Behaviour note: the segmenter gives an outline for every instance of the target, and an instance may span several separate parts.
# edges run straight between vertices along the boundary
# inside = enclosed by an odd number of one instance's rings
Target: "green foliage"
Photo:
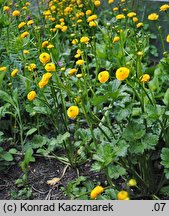
[[[164,167],[164,171],[167,179],[169,179],[169,148],[163,148],[161,154],[161,159],[162,159],[161,163]]]

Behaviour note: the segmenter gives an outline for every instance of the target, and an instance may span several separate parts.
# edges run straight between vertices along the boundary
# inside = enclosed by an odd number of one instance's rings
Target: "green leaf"
[[[9,94],[2,90],[0,90],[0,97],[3,101],[8,102],[13,105],[14,105],[14,103],[12,99]]]
[[[33,128],[29,130],[26,134],[26,136],[30,136],[31,135],[38,130],[36,129],[38,128]]]
[[[35,162],[35,158],[31,155],[33,155],[33,151],[32,148],[31,148],[27,149],[27,150],[25,154],[24,159],[21,163],[20,165],[23,172],[27,172],[28,166],[30,162]]]
[[[99,96],[95,96],[92,100],[93,105],[96,106],[107,101],[109,100],[107,99],[116,99],[119,93],[119,91],[115,91],[117,92],[108,93],[104,95]]]
[[[48,138],[45,137],[40,135],[34,135],[33,139],[30,141],[31,147],[35,149],[36,149],[43,146],[47,143],[48,139]]]
[[[159,135],[155,135],[151,133],[149,133],[145,134],[145,135],[142,139],[141,141],[144,147],[144,149],[150,150],[151,148],[152,150],[155,149],[156,144],[157,145],[159,137],[157,136]]]
[[[112,146],[111,143],[106,142],[104,143],[105,142],[101,143],[98,147],[96,154],[93,155],[93,159],[99,162],[102,167],[103,168],[110,164],[115,158],[116,156]]]
[[[7,161],[13,161],[13,156],[8,152],[6,152],[6,153],[2,155],[2,158]]]
[[[4,77],[5,77],[6,71],[4,71],[0,73],[0,88],[1,88]]]
[[[127,155],[127,151],[129,146],[129,144],[126,144],[128,143],[124,140],[120,140],[116,145],[114,149],[115,153],[116,151],[116,156],[121,157],[125,157]]]
[[[51,110],[47,107],[35,107],[32,109],[38,113],[42,114],[47,115],[51,114]]]
[[[164,195],[169,196],[169,185],[167,186],[162,187],[159,193]]]
[[[9,151],[9,153],[14,154],[18,153],[17,152],[17,149],[13,148],[12,147]]]
[[[68,132],[67,132],[63,134],[59,134],[57,137],[57,142],[61,144],[65,141],[70,137],[70,133]]]
[[[169,88],[168,88],[164,96],[164,97],[163,101],[166,106],[169,106]]]
[[[145,149],[143,143],[142,144],[141,140],[136,140],[138,141],[130,141],[130,145],[129,149],[130,153],[135,154],[143,154],[143,153]]]
[[[163,148],[161,154],[161,159],[162,159],[161,163],[165,168],[169,168],[169,148]]]
[[[141,139],[145,134],[145,128],[142,122],[138,123],[139,122],[133,122],[135,121],[131,122],[130,122],[124,131],[123,136],[124,139],[128,141],[132,141]]]
[[[108,168],[108,173],[109,177],[113,179],[117,179],[122,176],[126,174],[126,172],[125,168],[124,168],[119,165],[109,165]]]

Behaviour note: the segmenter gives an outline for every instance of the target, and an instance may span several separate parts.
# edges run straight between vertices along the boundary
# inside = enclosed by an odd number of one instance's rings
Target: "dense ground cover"
[[[163,199],[168,197],[169,193],[169,74],[169,54],[168,50],[169,34],[165,33],[159,23],[163,22],[162,18],[169,19],[169,4],[163,4],[144,19],[133,10],[134,1],[128,1],[122,0],[118,2],[90,0],[65,0],[41,1],[37,0],[35,5],[28,1],[0,1],[0,56],[0,166],[1,172],[0,181],[1,199],[117,199],[121,200],[138,199]],[[151,42],[156,39],[161,45],[162,58],[155,61],[159,53],[156,48]],[[154,26],[154,34],[149,30]]]

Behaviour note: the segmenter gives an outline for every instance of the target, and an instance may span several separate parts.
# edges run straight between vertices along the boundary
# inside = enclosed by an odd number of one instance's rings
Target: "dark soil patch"
[[[66,166],[66,165],[57,161],[58,160],[50,159],[38,158],[35,163],[31,163],[29,168],[28,179],[28,184],[32,191],[32,195],[29,199],[38,200],[43,200],[47,199],[56,200],[64,200],[69,199],[64,193],[61,188],[66,186],[71,180],[75,180],[79,176],[85,176],[89,177],[92,181],[105,183],[105,178],[103,174],[92,173],[90,164],[85,164],[76,170],[69,166],[67,167],[64,175],[60,181],[54,186],[48,186],[47,181],[52,179],[56,177],[56,178],[60,178],[62,175]],[[22,177],[23,173],[17,164],[10,167],[6,173],[2,172],[0,175],[0,200],[20,199],[24,199],[23,196],[19,199],[18,197],[14,198],[11,191],[17,191],[23,189],[17,187],[15,183],[17,179]]]

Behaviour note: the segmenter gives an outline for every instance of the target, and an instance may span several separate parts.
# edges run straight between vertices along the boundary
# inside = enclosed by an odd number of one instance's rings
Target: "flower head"
[[[39,59],[41,63],[45,64],[49,62],[50,60],[50,55],[49,54],[44,52],[45,53],[40,54]]]
[[[19,16],[20,16],[20,11],[16,10],[14,10],[12,14],[12,16],[16,17]]]
[[[9,11],[11,9],[7,6],[4,6],[3,9],[3,11]]]
[[[116,70],[116,78],[121,81],[126,80],[124,79],[128,78],[130,71],[128,68],[124,67],[120,67],[120,68]]]
[[[0,67],[0,73],[2,71],[6,71],[7,68],[5,66],[1,66],[3,67]]]
[[[81,36],[80,42],[83,43],[88,44],[90,39],[86,36],[82,37]]]
[[[36,69],[36,64],[34,63],[32,63],[28,65],[28,70],[30,71],[34,71],[32,70]]]
[[[21,22],[20,24],[19,22],[18,29],[19,29],[26,25],[26,22]]]
[[[118,200],[129,200],[129,195],[127,191],[121,190],[123,191],[118,192],[117,196]]]
[[[160,7],[160,11],[165,11],[169,9],[169,4],[165,4]]]
[[[115,36],[112,41],[114,43],[119,41],[120,39],[120,37],[119,36]]]
[[[109,78],[109,72],[107,71],[103,71],[98,74],[98,79],[101,83],[105,83]]]
[[[101,3],[99,0],[96,0],[94,3],[95,6],[98,7],[102,4]]]
[[[159,15],[155,13],[153,13],[149,15],[148,18],[149,20],[153,21],[158,20]]]
[[[144,83],[149,81],[150,79],[150,75],[149,74],[145,74],[140,77],[140,82],[143,82]]]
[[[30,101],[34,100],[36,96],[36,92],[34,91],[30,91],[27,95],[27,99]]]
[[[44,48],[48,46],[49,45],[49,41],[45,41],[43,42],[42,43],[42,48]]]
[[[79,65],[83,65],[84,64],[84,60],[80,59],[77,61],[76,60],[76,64]]]
[[[77,71],[77,69],[75,68],[71,68],[73,69],[70,69],[68,73],[70,76],[74,75]]]
[[[76,118],[79,113],[79,108],[76,106],[70,106],[67,111],[67,114],[69,118],[74,119]]]
[[[125,15],[123,14],[118,14],[116,17],[117,20],[121,20],[125,18]]]
[[[130,179],[128,182],[128,186],[133,187],[137,185],[137,183],[135,179]]]
[[[28,36],[29,34],[30,33],[26,31],[24,32],[19,36],[22,38],[22,39]]]
[[[91,191],[90,196],[90,198],[93,199],[97,198],[97,196],[101,194],[104,190],[105,189],[101,186],[97,186]]]
[[[131,18],[137,15],[136,14],[135,12],[129,12],[127,15],[127,17]]]
[[[169,44],[169,33],[166,38],[166,42],[168,42]]]
[[[54,63],[47,63],[45,66],[45,70],[49,72],[53,72],[57,69],[56,68]]]
[[[11,73],[11,77],[13,77],[17,75],[18,71],[18,69],[14,69]]]

